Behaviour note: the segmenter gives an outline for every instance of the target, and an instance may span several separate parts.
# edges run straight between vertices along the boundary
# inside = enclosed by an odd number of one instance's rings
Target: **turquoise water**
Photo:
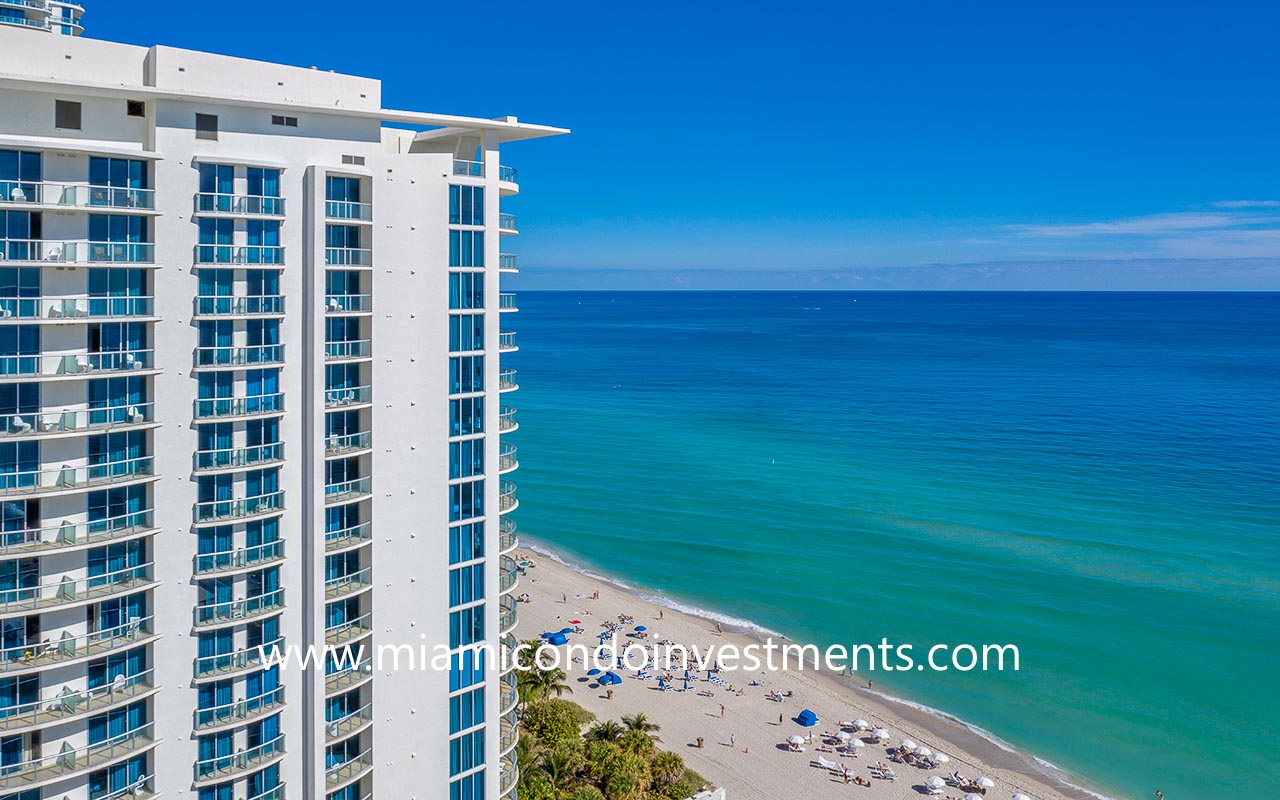
[[[525,293],[513,321],[522,349],[503,360],[519,369],[520,391],[504,397],[519,409],[519,527],[580,563],[672,598],[822,644],[870,642],[1018,644],[1023,664],[1019,673],[875,673],[875,685],[957,716],[1076,775],[1113,797],[1144,798],[1160,787],[1169,799],[1247,797],[1273,787],[1276,778],[1280,631],[1280,294],[764,293]]]

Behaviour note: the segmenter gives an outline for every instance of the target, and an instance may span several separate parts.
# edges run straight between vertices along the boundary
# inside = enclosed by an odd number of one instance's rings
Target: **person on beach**
[[[567,604],[567,595],[566,593],[562,593],[562,602],[563,604]]]
[[[736,735],[731,733],[730,738],[730,742],[731,748],[736,747]]]
[[[723,719],[725,716],[725,706],[722,704],[720,704],[720,717]]]
[[[718,621],[716,624],[716,631],[718,635],[723,635],[723,630],[721,625]]]

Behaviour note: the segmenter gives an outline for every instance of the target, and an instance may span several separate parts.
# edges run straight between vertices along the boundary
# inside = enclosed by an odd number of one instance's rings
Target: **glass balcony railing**
[[[108,430],[115,427],[125,427],[149,423],[153,420],[153,403],[140,403],[136,405],[124,405],[93,409],[72,410],[49,413],[31,413],[0,417],[0,438],[7,434],[21,435],[43,433],[87,432]]]
[[[196,504],[193,509],[194,520],[197,524],[233,520],[282,511],[284,507],[284,491],[278,491],[273,493],[238,499],[205,502]]]
[[[149,264],[154,263],[154,245],[150,243],[130,242],[104,242],[77,240],[73,241],[0,239],[0,259],[11,261],[35,261],[47,263],[80,264],[119,263]]]
[[[325,444],[325,455],[332,456],[346,454],[371,448],[371,432],[366,431],[342,435],[333,434],[327,437]]]
[[[371,357],[371,340],[365,338],[364,340],[325,342],[325,359],[331,361],[367,358]]]
[[[500,407],[499,420],[499,432],[510,432],[515,430],[519,427],[516,418],[516,409],[506,406]]]
[[[367,267],[372,265],[372,248],[330,247],[325,248],[325,266],[336,266]]]
[[[371,386],[326,389],[325,396],[325,408],[333,408],[346,406],[367,404],[371,402]]]
[[[280,637],[270,642],[264,643],[260,646],[251,646],[236,651],[197,658],[194,667],[195,676],[199,679],[215,678],[261,666],[263,662],[263,653],[270,655],[274,648],[284,649],[284,638]]]
[[[326,675],[325,682],[325,689],[327,696],[349,689],[354,686],[368,680],[372,677],[372,661],[368,658],[357,664],[345,666]]]
[[[284,413],[284,393],[243,397],[215,398],[198,399],[194,402],[193,415],[194,419],[211,419]]]
[[[77,578],[64,576],[40,585],[0,590],[0,613],[28,613],[72,603],[81,602],[137,591],[154,580],[152,562],[99,575]]]
[[[284,607],[284,589],[279,589],[259,596],[225,602],[197,605],[194,609],[195,624],[199,626],[216,624],[233,621],[245,621],[280,612]]]
[[[498,467],[500,473],[513,471],[518,468],[519,464],[517,457],[517,448],[512,444],[505,442],[501,442],[499,450],[499,460]]]
[[[260,567],[282,560],[285,554],[284,543],[281,539],[267,543],[239,549],[198,555],[193,558],[193,573],[199,575],[227,571]]]
[[[351,574],[325,579],[325,599],[329,601],[348,595],[371,585],[371,568],[367,567]]]
[[[453,164],[453,173],[456,176],[473,177],[484,177],[484,166],[483,162],[454,159]]]
[[[200,193],[195,196],[195,210],[199,213],[221,213],[258,216],[284,216],[284,199],[279,197],[206,193]]]
[[[281,462],[284,458],[284,443],[276,442],[266,444],[224,449],[196,451],[193,456],[193,468],[197,471],[230,468],[252,468],[262,465]]]
[[[350,759],[327,767],[325,774],[327,786],[331,788],[348,782],[372,767],[372,752],[370,747]]]
[[[154,476],[154,459],[149,455],[106,463],[33,470],[20,472],[0,473],[0,496],[23,494],[53,493],[70,490],[87,489]]]
[[[517,311],[518,307],[516,303],[516,295],[513,293],[499,293],[499,311]]]
[[[503,272],[513,273],[518,272],[517,261],[517,256],[514,254],[499,254],[499,269]]]
[[[499,334],[499,351],[514,351],[519,349],[516,343],[516,336],[515,332],[507,331],[501,331]]]
[[[515,168],[507,166],[499,166],[499,180],[504,182],[517,183],[518,181],[518,173]]]
[[[325,639],[327,644],[334,645],[353,640],[369,633],[372,629],[371,612],[367,612],[358,618],[326,627],[325,632]]]
[[[213,244],[201,244],[194,247],[194,264],[199,265],[221,265],[279,267],[285,264],[285,248],[281,246]]]
[[[284,314],[284,297],[279,295],[267,296],[214,296],[198,295],[194,302],[194,313],[198,316],[235,316],[280,315]]]
[[[366,203],[343,201],[327,200],[325,204],[325,214],[327,218],[339,220],[370,221],[372,217],[372,204]]]
[[[517,534],[517,526],[514,520],[507,517],[500,518],[499,549],[499,553],[506,553],[516,548],[519,542]]]
[[[0,718],[0,732],[29,726],[50,724],[76,717],[94,714],[106,709],[128,703],[132,699],[146,693],[155,688],[153,670],[147,670],[139,674],[127,677],[123,675],[110,683],[93,689],[72,690],[67,689],[52,698],[5,707]]]
[[[372,721],[372,703],[367,703],[360,708],[333,719],[326,720],[326,735],[329,740],[334,740],[342,738],[363,727]]]
[[[58,320],[81,319],[85,320],[130,317],[154,317],[154,302],[152,297],[105,297],[71,296],[62,297],[17,298],[13,297],[0,298],[0,319]]]
[[[498,630],[500,634],[508,633],[515,627],[517,619],[517,604],[514,598],[508,595],[502,595],[499,599],[500,612],[498,622]]]
[[[342,295],[327,295],[325,299],[325,310],[329,313],[367,313],[372,311],[372,298],[370,294],[344,294]]]
[[[507,213],[500,213],[499,218],[498,227],[500,231],[517,231],[517,216]]]
[[[45,550],[109,542],[113,540],[129,537],[155,528],[151,510],[139,512],[88,522],[77,523],[65,522],[56,525],[0,533],[0,555],[14,555],[31,551],[39,552]]]
[[[516,380],[517,370],[510,368],[500,368],[499,373],[499,391],[504,392],[517,390],[520,387]]]
[[[21,643],[0,648],[0,672],[13,672],[27,670],[79,659],[94,657],[120,649],[136,646],[138,642],[154,637],[153,617],[133,618],[122,625],[76,636],[64,635],[57,640]]]
[[[0,6],[8,6],[22,8],[29,8],[39,10],[47,10],[47,3],[42,0],[0,0]]]
[[[254,345],[239,347],[197,347],[194,352],[194,367],[218,367],[281,364],[284,359],[284,345],[271,344],[269,345]]]
[[[330,504],[341,503],[369,496],[371,492],[371,477],[362,477],[351,480],[337,483],[325,483],[325,503]]]
[[[154,723],[147,723],[135,729],[97,743],[82,746],[77,748],[65,747],[60,750],[50,747],[47,754],[28,761],[7,764],[0,768],[0,789],[19,790],[33,783],[51,781],[65,778],[97,768],[145,748],[154,743]]]
[[[284,706],[284,687],[280,686],[260,696],[236,701],[222,705],[205,709],[197,709],[193,714],[193,728],[197,730],[232,723],[239,724],[272,712]]]
[[[46,182],[0,181],[0,202],[34,204],[72,208],[96,208],[154,210],[154,189],[106,186],[83,184]],[[26,0],[0,0],[0,6],[26,2]],[[56,25],[62,20],[54,20]]]
[[[339,551],[371,541],[371,523],[363,522],[346,528],[325,532],[325,552]]]
[[[518,504],[518,500],[516,497],[516,483],[509,481],[501,481],[499,493],[499,509],[500,513],[506,513],[514,510]]]
[[[152,369],[153,349],[142,350],[55,355],[30,355],[0,356],[0,376],[15,376],[48,377],[74,375],[90,377],[100,372],[112,372],[147,369]]]
[[[247,750],[228,755],[197,761],[194,768],[196,781],[201,782],[217,779],[221,779],[256,768],[284,754],[284,734],[272,740]]]

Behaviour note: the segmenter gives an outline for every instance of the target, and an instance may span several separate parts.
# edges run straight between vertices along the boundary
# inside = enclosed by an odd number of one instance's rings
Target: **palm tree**
[[[524,670],[528,670],[534,666],[534,656],[543,643],[540,639],[524,639],[519,643],[525,646],[515,653],[515,664]]]
[[[675,783],[683,774],[686,769],[682,759],[678,754],[673,752],[664,751],[656,754],[652,762],[653,777],[656,783],[665,786]]]
[[[586,734],[586,738],[591,741],[600,741],[611,742],[617,739],[623,731],[623,727],[613,720],[606,720],[608,721],[598,722],[589,729]]]
[[[573,783],[582,761],[580,753],[570,747],[558,747],[546,754],[540,766],[541,770],[546,774],[558,794],[564,791]]]
[[[557,667],[549,669],[538,669],[534,674],[534,683],[542,700],[547,700],[553,692],[558,698],[565,692],[572,694],[573,689],[567,682],[567,674],[561,669]]]
[[[618,746],[624,750],[647,760],[653,756],[656,749],[655,741],[649,734],[639,730],[626,730],[617,740]]]
[[[531,736],[520,736],[517,741],[515,752],[515,760],[518,771],[521,776],[530,774],[534,769],[538,756],[536,740]]]
[[[643,713],[638,713],[631,715],[623,715],[622,722],[627,731],[638,731],[647,735],[656,742],[661,740],[654,734],[661,729],[659,725],[648,720],[647,716]]]

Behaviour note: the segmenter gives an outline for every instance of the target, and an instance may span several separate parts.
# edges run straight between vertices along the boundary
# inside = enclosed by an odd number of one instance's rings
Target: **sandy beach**
[[[1034,772],[1019,754],[1007,752],[958,724],[856,688],[838,676],[812,671],[769,674],[724,671],[720,676],[737,691],[702,680],[689,685],[697,691],[661,691],[657,679],[639,680],[634,671],[618,670],[624,681],[613,688],[612,699],[585,674],[590,665],[567,664],[572,700],[605,720],[641,711],[661,726],[662,746],[678,753],[709,781],[726,788],[730,800],[847,797],[889,800],[927,797],[926,782],[931,775],[946,778],[954,771],[971,780],[986,776],[995,782],[983,798],[1006,800],[1020,792],[1038,800],[1080,800],[1091,795]],[[520,558],[532,561],[516,593],[529,595],[529,602],[519,604],[518,639],[533,639],[545,631],[558,631],[578,619],[584,634],[570,636],[570,643],[594,646],[603,624],[625,614],[635,618],[625,630],[647,625],[650,640],[668,640],[688,646],[746,645],[760,641],[745,631],[725,625],[719,634],[716,622],[652,603],[616,584],[575,571],[543,553],[525,547]],[[838,733],[839,722],[859,719],[888,730],[891,738],[878,745],[868,732],[855,757],[823,750],[823,732]],[[949,762],[928,769],[891,760],[887,751],[905,739],[951,757]],[[840,773],[819,766],[818,756],[846,768],[872,785],[847,784]],[[811,709],[821,720],[810,729],[792,720],[803,709]],[[814,735],[801,754],[787,748],[787,737]],[[871,767],[879,762],[888,765],[897,777],[891,781],[876,777]],[[966,791],[948,784],[936,798],[963,797]],[[773,691],[792,694],[778,703],[767,696]],[[678,672],[675,689],[683,688]],[[747,685],[758,678],[763,685]]]

